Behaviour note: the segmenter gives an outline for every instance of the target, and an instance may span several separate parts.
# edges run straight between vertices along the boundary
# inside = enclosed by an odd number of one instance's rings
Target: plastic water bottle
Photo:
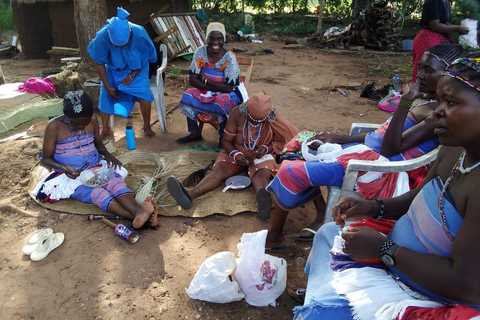
[[[398,74],[395,74],[395,75],[392,80],[393,89],[398,92],[400,81]]]
[[[126,126],[125,132],[126,138],[127,149],[131,150],[136,149],[136,145],[135,140],[134,131],[132,127],[131,123],[127,123]]]

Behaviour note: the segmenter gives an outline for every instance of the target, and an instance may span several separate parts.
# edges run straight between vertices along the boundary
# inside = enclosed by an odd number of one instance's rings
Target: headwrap
[[[91,118],[93,114],[93,102],[90,96],[82,90],[76,91],[68,91],[64,97],[63,104],[63,111],[64,115],[68,118]]]
[[[464,83],[480,92],[480,85],[475,83],[468,79],[469,78],[451,70],[451,67],[457,64],[462,64],[467,66],[473,69],[477,72],[480,73],[480,58],[460,58],[452,62],[448,68],[444,71],[442,75],[445,75],[453,78]]]
[[[127,17],[131,14],[121,7],[117,7],[117,17],[113,17],[107,20],[107,32],[109,36],[111,42],[116,46],[122,47],[128,43],[130,36],[130,26]]]
[[[275,121],[276,113],[275,109],[271,103],[271,97],[268,96],[264,90],[262,92],[255,94],[249,99],[247,108],[248,112],[248,117],[253,120],[258,122],[262,122],[266,120],[270,122]]]
[[[219,22],[210,22],[207,27],[206,33],[208,37],[211,32],[216,31],[221,32],[224,38],[224,41],[226,41],[226,33],[224,24],[223,24]]]

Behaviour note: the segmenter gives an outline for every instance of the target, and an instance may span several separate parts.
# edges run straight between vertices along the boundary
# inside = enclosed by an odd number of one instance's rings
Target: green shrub
[[[7,30],[16,30],[13,15],[13,8],[6,4],[0,4],[0,31]]]

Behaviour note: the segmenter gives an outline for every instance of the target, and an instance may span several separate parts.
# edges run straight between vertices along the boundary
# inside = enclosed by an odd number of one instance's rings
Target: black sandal
[[[178,139],[175,141],[179,144],[186,144],[188,143],[202,141],[203,139],[204,138],[200,135],[196,137],[192,137],[191,135],[187,135],[187,136]]]
[[[191,198],[185,189],[182,185],[179,180],[172,176],[170,176],[167,180],[167,188],[169,192],[178,204],[185,210],[190,209],[192,204],[192,200]]]
[[[300,305],[304,305],[305,299],[306,289],[300,288],[296,289],[291,288],[287,289],[287,295],[295,302]]]

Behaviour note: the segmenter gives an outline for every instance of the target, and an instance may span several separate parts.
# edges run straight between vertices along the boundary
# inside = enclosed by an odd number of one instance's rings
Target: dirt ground
[[[248,212],[229,217],[219,214],[201,219],[178,217],[160,217],[161,227],[157,230],[141,230],[141,240],[132,245],[119,238],[100,221],[88,222],[84,216],[70,215],[46,209],[36,204],[29,196],[27,190],[31,169],[42,146],[42,138],[34,138],[1,143],[0,164],[0,277],[2,283],[0,293],[0,314],[2,319],[269,319],[291,319],[294,304],[285,293],[278,298],[276,307],[259,308],[250,306],[244,301],[227,304],[215,304],[189,299],[185,291],[201,263],[208,257],[219,251],[230,251],[237,253],[236,245],[242,234],[268,228],[272,219],[265,221],[257,219],[255,213]],[[390,54],[359,52],[335,52],[311,48],[283,49],[283,43],[268,40],[261,44],[230,44],[228,48],[237,47],[249,50],[236,55],[254,57],[255,63],[248,90],[251,94],[265,89],[272,98],[277,110],[299,127],[347,134],[352,122],[382,123],[390,115],[376,107],[376,102],[360,97],[360,90],[345,90],[347,98],[338,92],[319,89],[325,86],[333,87],[356,84],[363,86],[367,81],[375,81],[377,86],[386,84],[392,76],[394,67],[408,70],[411,58],[408,54]],[[299,287],[307,284],[303,269],[311,246],[310,242],[296,242],[288,236],[308,225],[314,216],[313,204],[291,211],[285,227],[286,251],[278,256],[285,258],[288,264],[287,287]],[[178,149],[175,139],[186,134],[186,118],[175,109],[169,116],[167,133],[161,133],[157,124],[153,129],[158,134],[151,140],[144,139],[141,130],[141,116],[137,106],[132,117],[136,130],[137,150],[155,152]],[[24,239],[31,231],[47,226],[65,234],[65,242],[41,262],[33,262],[21,253]],[[22,81],[40,74],[42,70],[59,66],[44,60],[13,60],[5,58],[0,60],[7,82]],[[165,86],[167,111],[176,106],[187,83],[187,73],[174,78],[168,72]],[[124,132],[125,120],[116,119],[114,147],[120,152],[126,152]],[[210,126],[205,126],[203,145],[215,147],[218,141],[217,132]],[[180,60],[169,61],[169,70],[173,64],[187,70],[190,62]],[[0,138],[25,130],[32,124],[28,122]],[[276,54],[259,54],[261,49],[273,49]],[[409,78],[408,74],[400,73],[401,78]],[[152,120],[157,115],[152,111]]]

